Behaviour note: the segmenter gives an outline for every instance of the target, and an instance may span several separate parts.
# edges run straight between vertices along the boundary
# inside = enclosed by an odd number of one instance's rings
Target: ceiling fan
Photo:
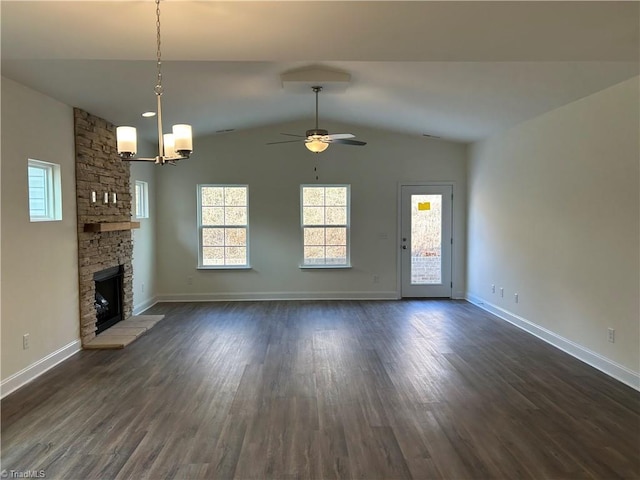
[[[327,130],[318,128],[318,95],[322,88],[321,86],[313,86],[312,89],[315,94],[316,105],[315,116],[315,129],[307,130],[305,136],[301,135],[284,133],[282,135],[301,137],[297,140],[292,140],[266,143],[267,145],[298,142],[305,142],[306,148],[312,152],[317,153],[322,152],[328,148],[329,144],[340,144],[360,146],[366,145],[366,142],[356,140],[352,140],[355,135],[348,133],[329,134]]]

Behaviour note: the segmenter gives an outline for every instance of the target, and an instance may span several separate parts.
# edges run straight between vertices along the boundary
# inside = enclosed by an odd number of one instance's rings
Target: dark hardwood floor
[[[167,318],[123,351],[83,351],[2,401],[2,469],[18,471],[43,471],[48,479],[227,479],[359,478],[364,479],[591,479],[640,478],[640,394],[560,351],[463,301],[411,301],[392,301],[184,303],[156,305],[149,313],[165,313]]]

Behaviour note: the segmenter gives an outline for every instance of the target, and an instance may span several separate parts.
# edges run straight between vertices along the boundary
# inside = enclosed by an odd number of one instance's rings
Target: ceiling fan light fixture
[[[320,140],[319,138],[313,138],[306,140],[305,145],[308,150],[314,153],[320,153],[324,151],[328,148],[329,144]]]
[[[318,93],[322,90],[322,86],[313,86],[312,89],[315,95],[315,101],[316,105],[315,112],[315,128],[306,131],[305,136],[294,134],[283,133],[283,135],[291,136],[300,138],[296,140],[290,140],[279,142],[269,142],[268,145],[282,143],[304,142],[306,148],[313,153],[320,153],[325,151],[331,143],[362,146],[367,144],[365,142],[353,140],[354,135],[349,133],[344,133],[330,134],[327,130],[318,128]]]

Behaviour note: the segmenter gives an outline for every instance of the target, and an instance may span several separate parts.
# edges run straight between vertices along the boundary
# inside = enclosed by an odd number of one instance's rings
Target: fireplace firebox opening
[[[123,264],[94,273],[95,291],[96,329],[96,334],[98,334],[122,320],[123,304],[123,283],[124,271]]]

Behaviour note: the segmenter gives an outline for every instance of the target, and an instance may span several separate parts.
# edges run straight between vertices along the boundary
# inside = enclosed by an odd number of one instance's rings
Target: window
[[[135,181],[135,212],[136,218],[149,218],[148,193],[148,183],[143,181]]]
[[[301,219],[303,234],[304,255],[302,267],[350,267],[349,241],[350,207],[350,185],[301,185]]]
[[[56,164],[36,160],[28,159],[28,192],[30,221],[32,222],[61,220],[62,216],[61,205],[61,187],[60,166]]]
[[[249,268],[248,231],[248,185],[198,185],[198,194],[199,256],[199,268]]]

